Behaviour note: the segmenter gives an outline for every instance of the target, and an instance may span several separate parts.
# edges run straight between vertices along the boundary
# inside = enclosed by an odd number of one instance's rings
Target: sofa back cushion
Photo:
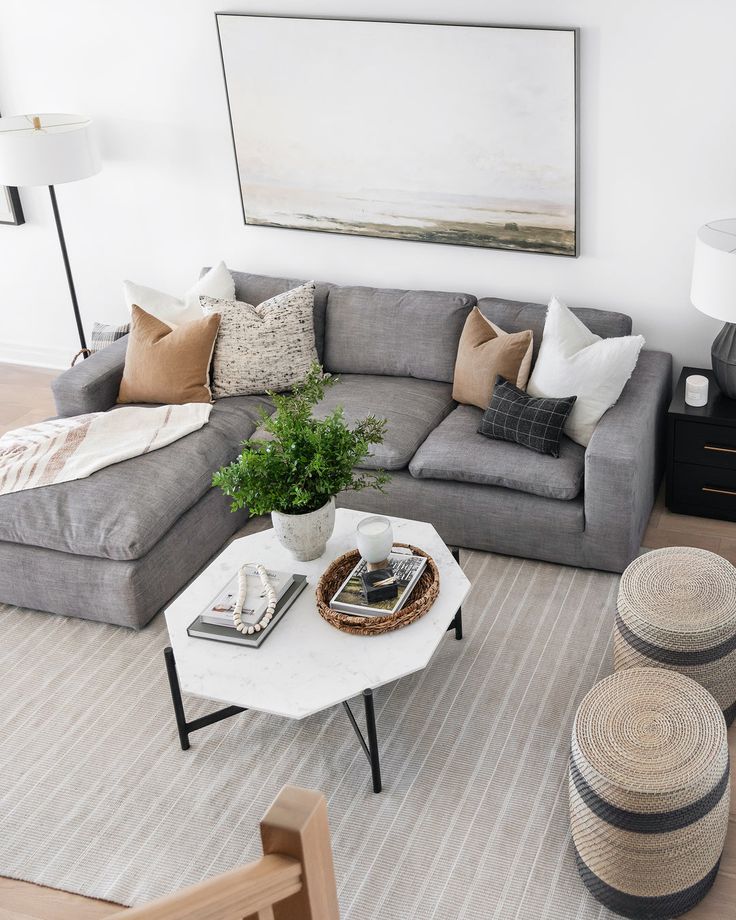
[[[499,298],[483,298],[478,301],[478,307],[486,317],[507,332],[512,333],[528,330],[533,331],[533,357],[535,361],[541,344],[547,309],[546,305],[534,303],[513,301]],[[571,311],[594,333],[603,338],[631,335],[632,327],[631,317],[621,313],[590,308],[575,308]]]
[[[303,285],[306,280],[269,276],[236,271],[231,271],[235,287],[235,300],[257,306],[275,296]],[[330,283],[316,282],[314,301],[314,330],[317,353],[321,363],[324,359],[325,317],[328,291],[331,287]],[[201,276],[207,272],[208,268],[202,268]]]
[[[324,360],[325,368],[331,372],[401,376],[452,383],[458,344],[464,323],[476,301],[473,295],[457,293],[332,286],[328,292]]]

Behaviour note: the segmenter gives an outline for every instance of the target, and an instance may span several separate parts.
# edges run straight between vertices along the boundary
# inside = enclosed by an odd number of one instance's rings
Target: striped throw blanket
[[[123,407],[106,412],[92,413],[74,417],[46,421],[9,432],[0,438],[0,495],[88,477],[95,471],[115,463],[159,449],[203,427],[208,421],[212,406],[207,403],[154,407]]]

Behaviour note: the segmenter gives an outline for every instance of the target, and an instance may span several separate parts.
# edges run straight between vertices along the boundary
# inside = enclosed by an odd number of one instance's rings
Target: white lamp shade
[[[732,323],[736,322],[736,219],[725,219],[711,222],[701,227],[697,232],[695,250],[691,291],[691,303],[702,313],[725,322]]]
[[[86,178],[99,172],[101,164],[90,121],[86,116],[70,114],[39,114],[14,116],[0,118],[0,184],[14,186],[54,185]]]

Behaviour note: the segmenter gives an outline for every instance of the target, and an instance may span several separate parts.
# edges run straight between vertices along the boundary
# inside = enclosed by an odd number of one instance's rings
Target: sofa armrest
[[[124,367],[128,336],[126,335],[115,342],[81,361],[55,379],[52,386],[58,416],[66,417],[107,410],[116,403]]]
[[[642,351],[635,370],[616,404],[607,411],[596,428],[585,454],[585,507],[586,533],[599,542],[603,541],[615,564],[611,567],[620,570],[639,552],[641,538],[653,506],[663,473],[666,436],[666,414],[672,392],[672,355],[662,352]]]

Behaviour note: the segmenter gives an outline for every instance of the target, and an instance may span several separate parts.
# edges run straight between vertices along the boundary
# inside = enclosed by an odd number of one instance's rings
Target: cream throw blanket
[[[48,421],[11,431],[0,437],[0,495],[88,477],[95,471],[115,463],[159,449],[204,426],[208,421],[212,405],[203,403],[155,407],[124,407],[113,410]]]

